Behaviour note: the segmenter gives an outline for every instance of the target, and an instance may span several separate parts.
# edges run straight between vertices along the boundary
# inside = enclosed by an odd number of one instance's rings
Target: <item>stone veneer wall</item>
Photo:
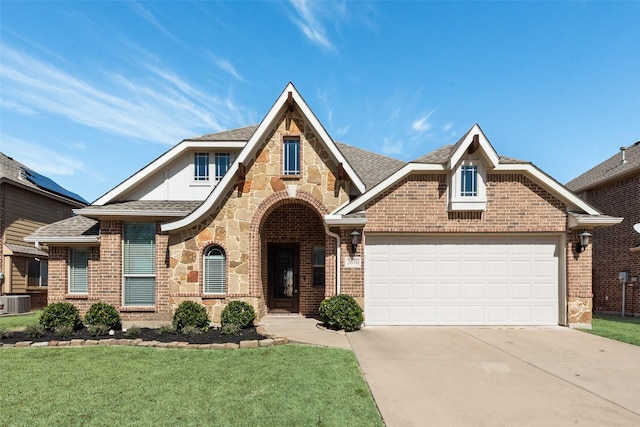
[[[266,304],[263,284],[266,279],[266,271],[259,258],[266,256],[265,240],[261,237],[264,221],[269,221],[271,211],[276,204],[300,199],[320,217],[348,201],[348,183],[337,179],[338,165],[334,164],[324,146],[320,143],[312,129],[298,111],[282,113],[276,127],[266,139],[265,143],[258,151],[254,162],[250,164],[243,181],[238,179],[235,187],[227,193],[224,201],[211,216],[195,227],[171,235],[169,240],[170,270],[168,280],[170,291],[170,303],[174,307],[186,299],[201,301],[208,306],[213,319],[218,319],[224,305],[231,299],[242,299],[252,304],[261,316],[266,313]],[[203,296],[201,286],[201,260],[204,249],[214,243],[225,249],[228,261],[228,287],[226,295],[210,298]],[[299,136],[301,143],[301,176],[282,176],[282,144],[284,136]],[[330,273],[334,250],[332,246],[326,246],[327,279]],[[300,301],[306,310],[319,299],[313,292],[309,302]],[[332,240],[327,236],[325,240],[328,244]],[[295,221],[293,215],[290,220]]]

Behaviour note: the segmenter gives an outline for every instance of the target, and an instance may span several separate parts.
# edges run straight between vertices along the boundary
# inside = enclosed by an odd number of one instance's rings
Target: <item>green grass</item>
[[[132,347],[107,347],[0,349],[0,372],[4,372],[0,397],[3,425],[22,426],[53,425],[80,426],[134,425],[297,426],[383,426],[381,419],[352,352],[339,349],[289,345],[254,349],[224,350],[185,350]]]
[[[4,315],[0,316],[0,330],[12,330],[24,328],[28,326],[33,326],[38,324],[39,317],[42,310],[38,310],[29,314],[21,315]]]
[[[594,315],[592,322],[592,329],[586,331],[593,334],[624,342],[640,346],[640,318],[634,317],[625,317],[606,315]]]

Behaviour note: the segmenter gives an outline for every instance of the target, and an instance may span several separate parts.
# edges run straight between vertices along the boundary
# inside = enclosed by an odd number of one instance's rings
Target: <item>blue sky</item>
[[[499,154],[530,161],[563,184],[640,139],[640,2],[287,2],[37,2],[0,0],[0,150],[91,202],[185,138],[259,123],[289,81],[293,82],[334,140],[408,161],[458,139],[474,124],[478,122]]]

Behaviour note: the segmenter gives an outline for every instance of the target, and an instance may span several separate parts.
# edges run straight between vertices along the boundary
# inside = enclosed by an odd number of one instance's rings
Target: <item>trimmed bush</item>
[[[329,327],[337,329],[343,329],[346,331],[354,331],[359,329],[364,320],[363,311],[353,297],[345,294],[341,294],[329,298],[322,301],[319,308],[319,313],[323,320]]]
[[[254,308],[249,304],[243,301],[235,300],[237,301],[231,301],[223,310],[221,314],[221,321],[222,327],[229,324],[237,325],[241,329],[246,328],[252,325],[256,317]]]
[[[102,302],[98,302],[91,305],[85,316],[85,323],[88,325],[103,325],[107,327],[107,330],[112,329],[117,330],[121,329],[121,318],[116,308],[110,304]]]
[[[88,332],[93,336],[101,336],[108,335],[110,329],[113,329],[108,326],[103,324],[91,324],[93,325],[88,325],[87,328]]]
[[[208,314],[204,306],[193,301],[183,301],[176,310],[174,314],[172,324],[176,331],[181,332],[185,327],[190,326],[206,331],[209,329],[210,321]]]
[[[61,326],[68,326],[75,330],[82,328],[82,321],[78,309],[73,304],[64,302],[58,302],[50,304],[42,310],[39,320],[40,325],[49,330],[54,330]]]

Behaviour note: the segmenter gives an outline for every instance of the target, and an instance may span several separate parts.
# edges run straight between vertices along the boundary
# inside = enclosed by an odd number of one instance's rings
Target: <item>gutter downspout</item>
[[[337,243],[336,252],[336,295],[339,295],[341,290],[341,284],[340,280],[341,276],[340,270],[341,260],[341,239],[339,234],[330,231],[328,225],[325,224],[325,230],[328,235],[336,239],[336,245]]]

